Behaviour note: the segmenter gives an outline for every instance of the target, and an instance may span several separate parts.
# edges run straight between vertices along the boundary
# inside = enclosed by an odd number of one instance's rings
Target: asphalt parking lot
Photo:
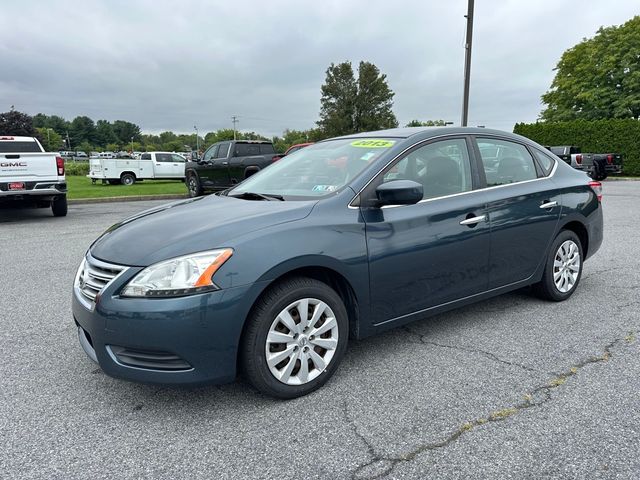
[[[131,202],[70,206],[68,218],[52,218],[49,210],[0,210],[0,280],[2,288],[0,299],[0,478],[218,478],[636,478],[640,477],[640,316],[640,226],[640,181],[612,181],[604,183],[605,242],[598,254],[586,263],[581,285],[570,300],[557,304],[544,302],[521,290],[352,344],[340,369],[326,387],[304,398],[283,402],[260,396],[244,382],[196,389],[166,388],[128,383],[107,377],[80,349],[70,311],[72,279],[81,257],[95,237],[118,220],[160,202]]]

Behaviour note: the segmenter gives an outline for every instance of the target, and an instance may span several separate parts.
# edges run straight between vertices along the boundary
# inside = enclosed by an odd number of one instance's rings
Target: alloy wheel
[[[272,323],[266,339],[265,352],[268,367],[272,375],[279,381],[288,385],[303,385],[313,380],[326,370],[336,351],[339,338],[338,324],[333,311],[325,302],[312,298],[303,298],[292,303],[280,312]]]
[[[581,266],[580,250],[576,243],[571,240],[567,240],[561,244],[556,253],[553,266],[553,277],[555,285],[559,292],[566,293],[573,289],[578,279]]]

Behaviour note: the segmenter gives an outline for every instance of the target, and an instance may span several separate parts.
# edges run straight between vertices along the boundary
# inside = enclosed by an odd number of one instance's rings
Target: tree
[[[421,127],[442,126],[446,126],[446,122],[443,120],[429,120],[425,121],[413,120],[404,126],[407,127]]]
[[[96,140],[96,128],[92,119],[86,116],[79,116],[74,118],[69,127],[69,134],[71,142],[71,148],[75,149],[79,144],[86,142],[93,144]]]
[[[397,120],[392,110],[394,94],[388,86],[385,74],[381,74],[379,69],[373,63],[361,61],[358,70],[358,91],[356,99],[356,105],[355,126],[357,132],[371,131],[389,128],[393,128],[398,126]]]
[[[331,64],[327,70],[325,82],[321,88],[321,104],[320,119],[317,123],[323,134],[327,137],[394,127],[398,125],[397,120],[391,109],[393,102],[394,94],[388,86],[385,74],[381,74],[378,68],[373,63],[360,61],[357,82],[350,62],[344,62],[337,65]]]
[[[95,133],[95,144],[100,146],[100,147],[104,148],[110,143],[115,143],[119,140],[114,133],[112,125],[106,120],[98,120],[96,124]]]
[[[17,111],[12,108],[9,112],[0,113],[0,135],[31,136],[36,136],[36,131],[33,125],[32,117],[25,113]]]
[[[601,27],[593,38],[586,39],[564,52],[556,67],[556,74],[549,91],[542,95],[542,102],[548,106],[541,112],[541,119],[549,121],[563,121],[577,119],[633,118],[640,119],[640,35],[640,15],[619,26]]]
[[[112,128],[118,140],[118,144],[125,145],[130,144],[132,140],[139,143],[142,139],[141,131],[139,126],[133,123],[126,121],[121,120],[117,120],[112,123]]]
[[[353,70],[350,62],[344,62],[337,65],[331,64],[327,70],[325,82],[321,87],[321,104],[320,119],[316,124],[330,137],[352,133],[356,131],[355,124],[355,113],[358,88],[354,78]]]
[[[36,135],[43,147],[47,151],[59,151],[64,143],[62,136],[52,129],[45,127],[36,128],[37,133]]]

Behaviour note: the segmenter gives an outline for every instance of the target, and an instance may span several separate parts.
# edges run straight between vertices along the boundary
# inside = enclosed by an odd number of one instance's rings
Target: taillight
[[[613,160],[613,155],[607,155],[606,159],[608,164],[612,164]]]
[[[64,161],[64,160],[62,157],[58,156],[56,156],[56,161],[58,174],[59,176],[63,176],[65,172]]]
[[[583,159],[581,154],[577,154],[575,158],[576,159],[576,163],[580,165],[582,164],[582,159]]]
[[[601,182],[597,181],[591,181],[590,180],[589,185],[596,195],[599,201],[603,200],[602,199],[602,186]]]

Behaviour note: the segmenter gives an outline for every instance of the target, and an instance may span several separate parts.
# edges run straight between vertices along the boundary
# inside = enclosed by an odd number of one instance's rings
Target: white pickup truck
[[[46,153],[37,139],[33,137],[15,136],[0,136],[0,203],[11,203],[37,207],[51,207],[54,216],[65,216],[67,212],[67,186],[65,178],[64,161],[57,153]]]
[[[90,158],[90,170],[88,176],[94,184],[99,179],[103,183],[133,185],[137,180],[152,179],[176,179],[185,180],[185,158],[179,154],[168,152],[145,152],[137,159],[111,158]]]

